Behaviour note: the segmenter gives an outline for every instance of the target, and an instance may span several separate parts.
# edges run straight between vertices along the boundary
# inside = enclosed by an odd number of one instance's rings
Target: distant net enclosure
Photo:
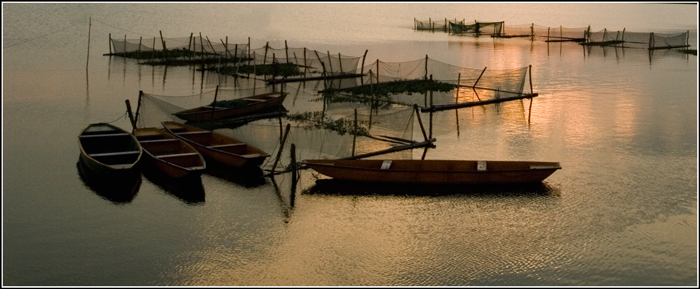
[[[428,106],[433,105],[451,104],[455,102],[456,88],[471,88],[476,91],[479,97],[492,98],[498,97],[502,98],[527,96],[533,94],[529,66],[511,69],[500,70],[469,68],[452,65],[425,57],[427,58],[402,62],[383,62],[379,60],[364,67],[365,75],[360,79],[353,79],[355,82],[332,82],[322,92],[326,94],[338,94],[342,97],[348,95],[358,98],[392,104]],[[431,103],[430,95],[446,94],[450,97],[433,97]]]
[[[585,41],[581,44],[587,45],[612,46],[635,48],[646,48],[650,50],[689,47],[688,41],[689,35],[689,31],[681,33],[665,34],[661,33],[637,32],[629,32],[624,29],[621,31],[611,31],[604,28],[602,31],[592,32],[587,32]]]
[[[480,22],[476,21],[473,23],[469,24],[462,22],[449,22],[451,34],[461,35],[465,34],[484,35],[499,36],[503,34],[504,21],[496,22]]]
[[[459,23],[464,24],[464,19],[460,21],[457,21],[456,18],[454,20],[445,18],[443,19],[434,19],[430,18],[427,20],[418,20],[414,18],[414,30],[423,31],[429,31],[434,32],[436,31],[440,32],[444,32],[451,33],[451,27],[450,23]]]
[[[290,81],[312,78],[351,76],[358,74],[358,68],[364,57],[351,56],[327,52],[323,52],[306,48],[273,48],[267,45],[266,46],[251,50],[249,60],[241,63],[234,67],[230,67],[220,72],[229,75],[272,75]]]
[[[198,36],[167,38],[157,37],[150,38],[128,39],[126,37],[122,39],[112,38],[110,34],[110,54],[130,58],[135,58],[141,60],[166,59],[173,60],[180,60],[196,58],[203,59],[233,59],[237,60],[246,59],[248,48],[248,43],[228,43],[228,40],[219,39],[214,42],[210,41],[207,37]]]

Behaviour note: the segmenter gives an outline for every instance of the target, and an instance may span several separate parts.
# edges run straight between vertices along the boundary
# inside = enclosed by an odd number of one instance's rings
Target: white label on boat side
[[[487,165],[486,161],[478,161],[477,164],[477,170],[480,171],[486,171],[487,169]]]
[[[385,170],[390,168],[392,161],[390,160],[384,160],[381,167],[382,170]]]

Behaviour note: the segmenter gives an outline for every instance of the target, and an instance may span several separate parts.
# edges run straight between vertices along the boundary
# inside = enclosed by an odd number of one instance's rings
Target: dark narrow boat
[[[281,105],[284,101],[288,93],[280,92],[271,92],[228,101],[223,101],[215,102],[211,105],[203,106],[174,113],[174,115],[181,119],[192,122],[208,121],[228,118],[252,114],[263,111]]]
[[[365,182],[427,184],[500,184],[541,182],[561,167],[558,162],[504,161],[445,160],[303,160],[303,164],[326,176],[341,180]]]
[[[269,155],[265,152],[257,148],[231,137],[221,134],[176,122],[163,122],[162,124],[166,132],[189,143],[208,160],[226,166],[239,168],[246,167],[260,166]]]
[[[186,142],[169,134],[162,130],[157,128],[141,128],[134,130],[134,134],[146,154],[145,160],[163,173],[174,178],[197,177],[205,170],[206,166],[205,160],[198,151]]]
[[[105,123],[95,123],[90,125],[82,131],[79,137],[80,157],[87,168],[104,177],[121,177],[131,174],[137,174],[136,165],[139,161],[142,155],[142,149],[137,140],[133,135],[122,129],[113,125]]]

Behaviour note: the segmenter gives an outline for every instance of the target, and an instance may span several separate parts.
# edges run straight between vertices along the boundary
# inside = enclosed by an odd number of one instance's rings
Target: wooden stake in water
[[[355,155],[356,139],[358,127],[357,113],[357,109],[354,109],[354,123],[353,134],[352,153],[351,155],[354,157]]]
[[[91,27],[91,16],[89,19],[89,29],[88,38],[87,55],[86,70],[88,69],[89,61],[90,45]]]

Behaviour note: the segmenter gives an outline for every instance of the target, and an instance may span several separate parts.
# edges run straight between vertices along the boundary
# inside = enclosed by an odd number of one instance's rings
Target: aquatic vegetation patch
[[[304,74],[297,65],[289,63],[272,63],[274,64],[254,65],[243,65],[236,67],[225,67],[220,69],[219,73],[228,75],[243,74],[266,75],[271,75],[283,77],[302,75]]]
[[[362,121],[358,120],[357,130],[355,130],[354,124],[354,120],[350,119],[342,119],[333,120],[321,112],[318,111],[314,112],[308,112],[293,114],[287,114],[286,118],[291,121],[294,121],[301,124],[304,128],[311,129],[322,129],[334,131],[342,135],[347,133],[360,136],[369,136],[369,131],[362,125],[367,125],[368,121]]]
[[[348,92],[354,95],[363,95],[388,96],[392,94],[397,94],[404,93],[408,94],[417,93],[426,93],[429,91],[444,92],[448,92],[452,90],[456,87],[455,85],[434,80],[405,80],[403,81],[396,81],[373,84],[368,84],[349,88],[335,89],[327,89],[321,92],[323,93],[338,92]]]

